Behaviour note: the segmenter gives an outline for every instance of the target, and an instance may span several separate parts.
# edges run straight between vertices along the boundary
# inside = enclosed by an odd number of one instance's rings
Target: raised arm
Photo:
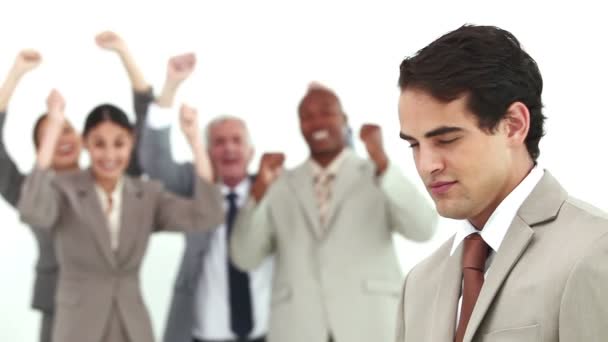
[[[146,122],[143,126],[141,134],[141,140],[139,146],[139,162],[144,172],[154,179],[160,180],[168,190],[183,196],[193,196],[195,170],[192,163],[177,163],[174,159],[171,151],[170,136],[170,125],[177,111],[172,109],[175,93],[180,85],[193,71],[196,59],[192,53],[173,57],[169,60],[167,68],[167,78],[162,91],[155,104],[151,105]]]
[[[60,194],[53,185],[54,173],[51,169],[51,165],[55,148],[65,124],[64,112],[65,104],[63,97],[58,91],[53,90],[47,99],[48,115],[47,119],[48,123],[40,143],[40,147],[38,151],[36,165],[31,174],[27,177],[23,186],[22,193],[18,206],[21,218],[24,222],[36,227],[47,228],[52,228],[59,214],[60,200]]]
[[[223,201],[219,189],[215,185],[200,177],[196,176],[194,182],[194,193],[192,197],[188,199],[174,194],[168,191],[163,191],[155,209],[156,216],[155,223],[158,230],[194,231],[198,230],[207,231],[217,227],[224,221],[224,212],[222,207]]]
[[[99,34],[95,37],[96,43],[102,48],[117,53],[128,74],[132,86],[134,91],[140,93],[146,93],[151,86],[146,81],[141,70],[139,68],[127,45],[121,37],[115,33],[110,31],[106,31]]]
[[[183,54],[175,56],[169,59],[167,66],[167,73],[165,82],[162,88],[161,92],[156,101],[158,105],[164,108],[172,107],[175,96],[180,86],[192,73],[196,65],[196,57],[194,53]]]
[[[135,147],[128,167],[126,172],[130,175],[134,176],[138,176],[142,174],[142,169],[139,164],[137,154],[139,149],[137,147],[140,142],[140,133],[144,125],[149,105],[154,99],[153,91],[151,86],[144,77],[142,72],[130,51],[125,41],[116,33],[110,31],[106,31],[96,35],[95,40],[98,46],[109,51],[114,52],[118,55],[129,77],[133,93],[133,99],[135,114]]]
[[[389,206],[388,213],[392,229],[409,239],[417,241],[425,241],[430,239],[436,231],[436,225],[438,218],[438,214],[412,183],[407,180],[396,166],[390,163],[383,146],[381,130],[379,126],[372,124],[366,124],[361,127],[360,137],[366,147],[369,156],[376,166],[376,175],[379,179],[379,183],[386,197]]]
[[[198,176],[211,183],[214,179],[211,164],[203,142],[198,123],[198,115],[197,110],[186,105],[182,105],[180,112],[180,126],[182,131],[192,150],[195,169]]]
[[[270,187],[280,175],[285,157],[282,153],[267,153],[262,156],[259,171],[252,187],[250,197],[246,203],[239,211],[230,241],[230,255],[234,264],[242,270],[251,270],[259,266],[266,257],[274,252],[275,246],[275,225],[270,214],[269,206],[274,199],[272,193],[268,193]]]
[[[15,163],[9,155],[4,142],[4,138],[3,134],[7,111],[8,104],[13,93],[21,78],[27,73],[39,65],[41,61],[41,57],[39,53],[33,50],[23,50],[17,56],[14,63],[4,81],[0,89],[0,193],[7,202],[15,208],[19,199],[21,188],[25,177],[18,169]]]

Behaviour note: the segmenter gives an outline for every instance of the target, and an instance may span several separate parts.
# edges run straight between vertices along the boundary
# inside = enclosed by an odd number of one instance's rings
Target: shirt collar
[[[233,188],[228,187],[228,186],[223,183],[220,184],[220,188],[221,192],[224,197],[230,193],[230,192],[234,192],[239,200],[246,198],[249,191],[250,185],[250,181],[249,177],[245,177],[244,179]]]
[[[483,240],[491,247],[494,252],[498,251],[510,226],[520,207],[536,186],[544,174],[544,170],[540,167],[537,164],[522,181],[500,204],[492,214],[480,232],[467,220],[459,220],[457,229],[450,255],[452,255],[464,239],[471,234],[478,233],[482,236]]]
[[[345,160],[349,155],[351,153],[348,148],[344,148],[330,163],[327,167],[324,168],[315,161],[314,159],[310,158],[309,161],[314,175],[318,175],[324,173],[332,175],[336,175],[339,169]]]
[[[119,199],[120,201],[120,195],[122,194],[122,190],[124,186],[124,181],[123,177],[120,177],[114,189],[110,195],[108,196],[107,192],[100,186],[96,183],[95,184],[95,188],[99,196],[100,196],[105,199],[109,197],[111,197],[113,202],[116,203]]]

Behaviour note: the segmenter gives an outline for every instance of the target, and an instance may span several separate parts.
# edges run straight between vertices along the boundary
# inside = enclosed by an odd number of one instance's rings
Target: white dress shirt
[[[99,198],[103,212],[107,220],[111,246],[112,250],[116,251],[119,245],[120,228],[120,221],[122,205],[122,201],[123,179],[121,178],[116,185],[112,193],[108,195],[105,190],[95,183],[95,188]]]
[[[179,113],[179,109],[171,107],[161,107],[155,103],[151,103],[149,107],[147,116],[146,120],[146,124],[151,128],[156,129],[164,129],[170,127],[178,113]]]
[[[226,225],[222,224],[219,228],[213,231],[209,247],[202,264],[203,269],[199,281],[195,301],[195,321],[193,329],[193,337],[204,340],[228,340],[237,338],[231,330],[227,262],[228,258],[227,233]],[[259,338],[266,334],[268,328],[273,262],[273,258],[269,257],[256,269],[249,272],[250,286],[252,305],[253,329],[249,338]],[[237,195],[237,204],[239,208],[246,202],[252,181],[248,178],[237,185],[233,190]],[[225,197],[231,190],[226,186],[221,184],[221,191]],[[225,199],[224,210],[228,209],[228,203]]]
[[[452,255],[468,235],[479,233],[483,239],[491,249],[485,265],[485,277],[495,255],[498,251],[510,226],[520,207],[536,186],[544,174],[543,169],[537,165],[530,172],[522,181],[500,204],[492,214],[480,232],[467,220],[458,220],[459,226],[454,239],[450,255]],[[459,323],[462,300],[462,293],[458,305],[457,319],[456,322]]]
[[[228,282],[228,264],[227,227],[223,224],[211,232],[209,247],[202,261],[202,268],[195,296],[195,314],[192,334],[195,338],[203,340],[228,340],[237,338],[231,330]],[[253,329],[249,338],[259,338],[267,333],[270,307],[271,290],[272,286],[273,258],[269,257],[255,270],[248,272],[249,276],[252,304]],[[146,124],[153,129],[164,129],[170,127],[178,112],[177,108],[163,108],[153,104],[149,108]],[[239,209],[248,199],[251,182],[247,177],[232,190],[237,194],[237,205]],[[224,197],[231,191],[228,187],[222,184],[220,189]],[[228,210],[228,202],[225,198],[224,205],[224,210]]]

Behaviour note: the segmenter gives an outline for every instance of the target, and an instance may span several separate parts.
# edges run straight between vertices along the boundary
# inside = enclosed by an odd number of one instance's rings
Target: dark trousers
[[[193,342],[266,342],[265,336],[260,338],[252,339],[245,339],[225,340],[218,340],[220,341],[212,340],[202,340],[194,338],[193,337]]]

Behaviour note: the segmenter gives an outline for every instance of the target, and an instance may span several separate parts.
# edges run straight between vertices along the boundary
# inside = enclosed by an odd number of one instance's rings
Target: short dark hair
[[[342,113],[344,113],[340,99],[334,91],[328,88],[320,87],[310,87],[307,91],[303,98],[300,101],[298,105],[298,113],[300,113],[304,104],[311,96],[321,94],[330,97],[334,101],[335,101],[339,108]]]
[[[47,113],[42,113],[36,121],[34,125],[33,131],[33,135],[32,135],[34,146],[36,150],[40,147],[40,143],[39,139],[38,134],[41,128],[42,124],[47,117]]]
[[[465,25],[442,36],[412,56],[403,60],[400,66],[399,86],[402,91],[408,88],[418,89],[427,92],[440,101],[449,102],[463,96],[467,96],[468,107],[477,118],[480,128],[492,132],[504,117],[509,106],[516,101],[522,102],[530,111],[530,128],[525,141],[528,152],[534,161],[540,154],[538,144],[544,133],[543,125],[545,118],[542,112],[542,102],[541,97],[543,82],[539,69],[534,59],[525,52],[514,35],[507,31],[493,26]]]
[[[111,104],[103,104],[94,108],[88,115],[86,119],[83,131],[83,136],[87,136],[93,128],[104,122],[109,121],[116,124],[132,133],[134,129],[127,116],[121,109]]]

